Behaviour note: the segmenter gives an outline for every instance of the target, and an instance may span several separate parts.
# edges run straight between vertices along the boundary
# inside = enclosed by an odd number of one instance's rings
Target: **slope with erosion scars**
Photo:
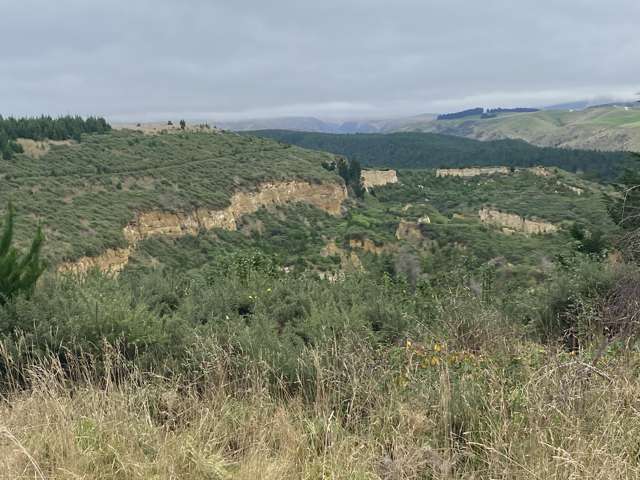
[[[510,167],[499,166],[501,167],[478,167],[458,168],[436,169],[436,177],[446,177],[450,176],[457,177],[472,177],[486,175],[491,175],[500,174],[507,175],[511,173]]]
[[[506,233],[514,231],[529,234],[548,234],[557,232],[559,227],[551,223],[542,221],[537,221],[526,219],[518,215],[503,212],[487,208],[483,208],[478,212],[481,222],[500,227],[502,227]]]
[[[144,212],[137,215],[136,219],[125,227],[123,233],[129,245],[126,249],[108,250],[98,257],[85,257],[73,262],[66,262],[60,265],[58,271],[65,272],[84,273],[95,267],[107,272],[119,272],[126,266],[137,243],[149,237],[163,235],[176,237],[196,234],[200,231],[217,228],[236,231],[239,218],[247,214],[254,213],[262,207],[276,206],[294,202],[306,202],[335,216],[341,215],[342,203],[348,196],[344,185],[333,183],[312,183],[301,181],[261,183],[254,192],[238,192],[233,195],[229,207],[221,210],[197,209],[189,213],[174,213],[158,211]]]
[[[368,170],[362,170],[361,176],[364,188],[368,190],[375,187],[398,183],[397,171],[392,169],[388,170]]]

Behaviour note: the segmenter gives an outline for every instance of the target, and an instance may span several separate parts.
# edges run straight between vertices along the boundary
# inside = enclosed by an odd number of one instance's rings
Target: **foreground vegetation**
[[[0,239],[0,470],[7,478],[192,479],[497,479],[635,478],[640,476],[638,401],[640,287],[637,176],[631,171],[617,190],[556,169],[539,176],[530,171],[473,178],[437,177],[432,170],[400,170],[398,183],[363,191],[357,163],[260,139],[208,132],[149,136],[126,131],[82,136],[80,144],[56,148],[37,158],[22,154],[0,164],[7,188],[0,198],[17,201],[16,223],[10,206]],[[122,241],[122,227],[135,211],[158,208],[181,212],[198,206],[225,207],[231,194],[265,180],[290,178],[347,183],[351,197],[344,202],[344,214],[336,217],[303,202],[263,208],[237,219],[237,231],[214,229],[179,238],[160,236],[143,239],[118,277],[92,270],[80,276],[44,271],[44,262],[104,249]],[[487,207],[553,223],[560,229],[551,235],[524,235],[480,223],[478,209]],[[42,223],[46,242],[36,225]]]
[[[9,477],[170,478],[541,478],[633,478],[640,473],[637,437],[640,427],[636,413],[640,359],[635,348],[634,302],[612,302],[622,286],[639,283],[638,271],[630,266],[608,266],[579,256],[572,266],[554,271],[547,284],[518,298],[498,294],[480,295],[470,287],[464,271],[424,282],[412,289],[401,276],[354,274],[334,284],[306,275],[284,274],[261,262],[237,260],[224,271],[209,266],[188,275],[150,274],[107,278],[97,274],[81,279],[47,276],[31,297],[19,296],[0,311],[2,384],[0,466]]]

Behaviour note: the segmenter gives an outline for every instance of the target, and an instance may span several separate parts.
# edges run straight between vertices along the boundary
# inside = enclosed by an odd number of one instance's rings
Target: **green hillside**
[[[417,131],[457,135],[481,140],[520,139],[540,146],[585,149],[631,151],[640,151],[640,108],[605,106],[575,111],[541,111],[530,113],[502,114],[489,119],[473,118],[408,123],[399,128],[403,131]]]
[[[381,166],[391,168],[422,168],[488,166],[498,165],[516,167],[525,167],[538,165],[559,167],[572,172],[586,172],[589,176],[610,180],[615,179],[628,160],[627,154],[619,152],[603,152],[567,149],[536,147],[519,140],[502,140],[482,142],[449,135],[413,132],[386,134],[362,134],[344,135],[274,130],[254,132],[251,134],[307,148],[340,154],[357,161],[366,166]],[[456,121],[440,121],[436,123],[447,123]]]
[[[156,237],[143,240],[129,263],[128,271],[149,271],[163,265],[173,270],[197,271],[204,265],[218,265],[233,255],[259,252],[278,265],[297,272],[324,271],[336,274],[342,271],[357,271],[361,262],[365,270],[381,274],[403,257],[412,257],[422,265],[414,280],[437,273],[434,269],[450,269],[461,257],[473,271],[499,259],[503,263],[494,270],[498,280],[515,279],[524,284],[529,284],[559,257],[571,256],[582,247],[574,235],[575,227],[602,240],[599,249],[605,248],[617,230],[607,212],[606,196],[613,194],[611,190],[558,169],[547,176],[539,176],[525,170],[506,175],[496,175],[467,178],[450,177],[438,178],[434,170],[402,170],[398,172],[399,183],[375,188],[361,200],[348,200],[345,216],[336,217],[304,204],[265,209],[243,217],[236,232],[215,230],[180,238]],[[488,208],[536,221],[544,221],[558,226],[559,232],[552,235],[505,234],[501,229],[480,222],[479,210]],[[355,242],[369,241],[377,251],[373,253]],[[409,235],[397,238],[401,224],[408,225]],[[430,223],[420,224],[422,218],[428,218]],[[335,247],[327,255],[327,244]]]
[[[377,188],[363,200],[346,203],[347,215],[339,218],[305,205],[253,212],[239,219],[238,232],[214,230],[178,239],[164,235],[143,240],[132,256],[129,268],[153,268],[161,263],[188,270],[234,251],[258,250],[275,257],[280,265],[296,265],[299,269],[340,270],[340,260],[320,255],[329,240],[346,247],[352,238],[364,238],[396,248],[405,243],[394,238],[399,221],[415,221],[422,213],[435,219],[424,231],[425,240],[464,244],[480,263],[500,255],[535,268],[543,252],[555,254],[568,251],[570,225],[577,223],[589,229],[607,231],[614,228],[603,205],[606,189],[558,169],[547,178],[525,172],[474,178],[436,178],[434,169],[412,169],[399,172],[400,184]],[[107,250],[128,246],[122,230],[140,213],[163,212],[186,214],[197,209],[222,209],[228,206],[233,193],[253,190],[262,182],[297,178],[314,182],[340,183],[338,176],[322,167],[334,159],[329,154],[293,147],[262,138],[214,132],[186,132],[151,135],[125,130],[96,135],[84,135],[80,143],[53,145],[42,155],[30,156],[28,152],[0,162],[0,171],[5,187],[0,194],[0,203],[13,202],[18,212],[17,239],[22,245],[38,224],[43,225],[47,240],[45,255],[53,264],[82,257],[96,257]],[[264,135],[291,140],[293,136],[320,149],[327,142],[341,142],[336,150],[369,165],[390,165],[386,159],[394,158],[393,166],[438,165],[495,164],[496,155],[513,160],[511,164],[533,165],[545,162],[545,155],[564,154],[568,161],[583,162],[612,158],[621,161],[621,155],[537,149],[522,142],[480,142],[439,135],[411,134],[337,136],[265,131]],[[561,235],[529,240],[494,233],[478,220],[478,211],[485,207],[565,226]],[[533,247],[540,255],[524,255]],[[578,188],[584,193],[578,196],[571,188]],[[538,157],[526,157],[532,150]],[[401,209],[411,203],[406,213]]]
[[[96,255],[108,248],[122,247],[125,243],[121,229],[133,219],[136,212],[154,210],[186,212],[199,208],[222,208],[228,205],[230,197],[235,191],[254,188],[261,181],[298,178],[313,181],[338,182],[337,176],[320,167],[322,163],[331,159],[330,155],[293,148],[289,148],[267,140],[222,133],[181,133],[152,136],[130,131],[115,131],[100,135],[82,135],[82,142],[69,145],[52,145],[45,155],[34,157],[25,153],[17,154],[10,160],[0,160],[0,178],[4,187],[0,190],[0,206],[10,201],[15,204],[19,219],[17,237],[22,240],[41,222],[48,240],[46,255],[54,261]]]
[[[367,185],[357,184],[359,166],[332,155],[254,136],[174,130],[149,134],[127,130],[80,135],[79,142],[19,141],[24,151],[0,162],[0,202],[12,201],[17,210],[16,250],[11,247],[11,221],[0,225],[0,438],[0,470],[10,477],[245,479],[308,479],[632,478],[639,470],[635,433],[640,432],[637,410],[640,330],[637,325],[640,273],[608,212],[614,188],[556,167],[528,168],[527,152],[542,152],[521,142],[491,142],[483,152],[473,140],[421,134],[340,137],[360,141],[350,157],[371,165],[388,165],[388,138],[404,165],[466,165],[474,156],[493,166],[497,150],[524,165],[492,171],[415,168],[366,172]],[[118,270],[80,258],[89,267],[56,271],[59,261],[103,254],[110,247],[126,251]],[[46,232],[43,254],[51,263],[40,277],[17,278],[20,269],[41,272],[37,245],[23,257],[39,223]],[[614,155],[564,152],[576,161],[618,158]],[[431,161],[421,149],[427,139],[437,154]],[[196,225],[189,214],[203,209]],[[348,191],[337,172],[349,179]]]

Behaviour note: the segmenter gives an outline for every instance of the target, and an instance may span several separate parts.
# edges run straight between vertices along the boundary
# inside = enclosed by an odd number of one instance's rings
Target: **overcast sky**
[[[17,115],[78,113],[103,115],[113,120],[150,120],[180,117],[218,120],[256,117],[304,115],[332,118],[380,117],[449,111],[476,106],[539,106],[572,100],[604,96],[632,98],[640,89],[640,0],[0,0],[2,50],[0,54],[0,113]]]

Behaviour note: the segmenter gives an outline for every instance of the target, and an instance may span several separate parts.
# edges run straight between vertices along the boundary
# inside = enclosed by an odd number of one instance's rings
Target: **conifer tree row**
[[[4,159],[9,159],[16,153],[23,151],[16,141],[19,137],[34,140],[62,140],[73,139],[79,142],[83,133],[102,133],[110,131],[111,127],[103,117],[89,117],[85,119],[79,116],[66,116],[55,118],[48,116],[43,116],[35,118],[15,118],[11,117],[3,118],[0,114],[0,153]]]

